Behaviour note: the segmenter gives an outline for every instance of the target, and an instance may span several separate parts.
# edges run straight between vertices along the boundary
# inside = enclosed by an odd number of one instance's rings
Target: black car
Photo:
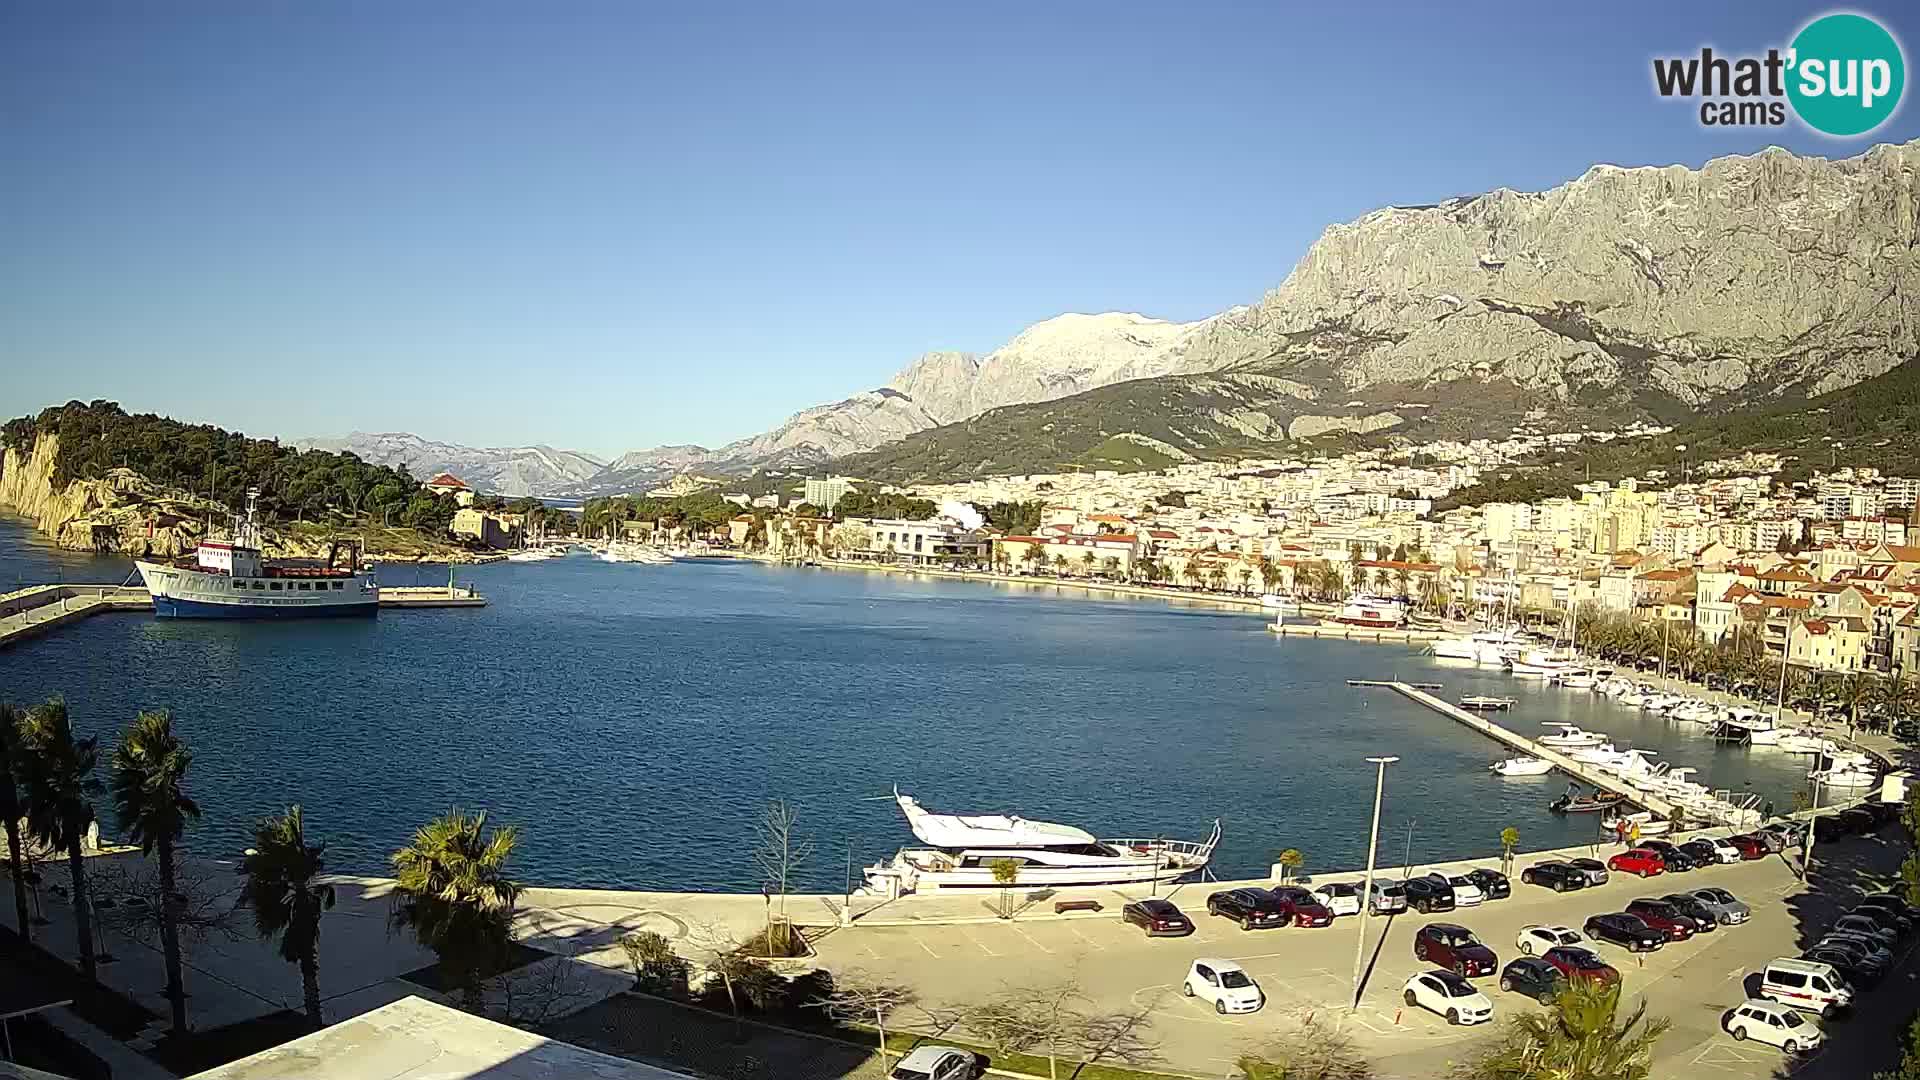
[[[1410,878],[1403,883],[1409,907],[1424,914],[1452,911],[1455,907],[1455,895],[1451,885],[1443,876],[1431,874],[1426,876]]]
[[[1864,810],[1874,818],[1876,827],[1891,823],[1899,819],[1904,808],[1902,803],[1877,800],[1862,805],[1860,809]]]
[[[1542,959],[1534,957],[1521,957],[1508,963],[1500,975],[1499,986],[1502,991],[1519,993],[1549,1005],[1568,984],[1567,978],[1553,965]]]
[[[1165,937],[1186,936],[1194,932],[1194,925],[1174,903],[1164,899],[1146,899],[1127,903],[1122,910],[1122,921],[1141,927],[1148,937]]]
[[[1854,910],[1873,909],[1882,910],[1903,921],[1910,927],[1920,922],[1920,910],[1906,903],[1902,897],[1883,892],[1868,895],[1857,904]]]
[[[1716,866],[1719,862],[1717,850],[1711,842],[1703,839],[1697,839],[1678,845],[1677,850],[1702,867]]]
[[[1482,891],[1485,900],[1505,899],[1511,896],[1511,884],[1505,875],[1497,871],[1482,868],[1470,871],[1464,876]]]
[[[1529,866],[1522,871],[1521,880],[1525,883],[1550,888],[1557,892],[1581,889],[1589,884],[1588,875],[1580,869],[1562,861],[1548,861]]]
[[[1639,846],[1657,852],[1661,855],[1667,871],[1676,873],[1692,871],[1703,865],[1691,855],[1669,841],[1659,840],[1647,840],[1641,842]]]
[[[1869,919],[1875,924],[1900,936],[1904,936],[1913,929],[1913,922],[1902,914],[1885,905],[1863,902],[1854,907],[1850,913]]]
[[[1802,954],[1802,959],[1828,964],[1837,970],[1843,979],[1852,986],[1864,989],[1877,983],[1884,975],[1884,971],[1866,964],[1859,952],[1830,945],[1817,945]]]
[[[1696,896],[1690,893],[1683,892],[1660,897],[1663,901],[1673,906],[1681,914],[1693,919],[1699,932],[1709,932],[1718,928],[1719,922],[1713,911]]]
[[[1856,807],[1839,812],[1835,817],[1846,832],[1856,835],[1866,835],[1878,830],[1879,824],[1872,812],[1865,809]]]
[[[1650,926],[1638,917],[1624,913],[1611,913],[1591,916],[1582,927],[1589,939],[1618,945],[1635,952],[1656,951],[1667,943],[1667,934]]]
[[[1210,894],[1207,900],[1208,915],[1227,918],[1240,924],[1243,930],[1283,926],[1293,922],[1293,912],[1269,890],[1257,888],[1240,888]]]
[[[1850,834],[1849,828],[1841,822],[1838,814],[1822,814],[1813,819],[1813,833],[1815,841],[1824,843],[1838,840]]]

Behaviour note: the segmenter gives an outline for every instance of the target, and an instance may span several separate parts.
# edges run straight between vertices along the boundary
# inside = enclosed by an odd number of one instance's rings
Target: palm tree
[[[182,789],[192,754],[173,732],[171,714],[164,711],[140,712],[128,728],[111,760],[113,797],[122,829],[149,856],[157,854],[162,895],[161,933],[174,1035],[184,1037],[188,1031],[178,928],[179,908],[174,850],[188,820],[199,818],[199,807]]]
[[[256,824],[253,850],[243,861],[243,903],[252,908],[257,934],[264,939],[278,935],[281,958],[300,966],[307,1017],[316,1030],[323,1025],[317,970],[317,953],[321,914],[335,905],[335,888],[318,880],[324,872],[324,844],[309,844],[305,839],[302,808],[295,804],[282,816],[265,818]]]
[[[506,865],[517,843],[517,830],[510,826],[487,833],[485,812],[470,816],[456,809],[418,829],[411,843],[391,856],[398,875],[396,889],[402,898],[392,917],[395,926],[411,930],[421,944],[437,953],[442,972],[461,987],[463,1008],[478,1014],[484,1008],[480,982],[502,962],[511,944],[512,919],[522,885],[506,876]]]
[[[1093,569],[1096,563],[1097,558],[1093,551],[1090,550],[1083,553],[1080,560],[1084,569],[1084,573],[1090,578],[1093,574]]]
[[[8,863],[16,902],[17,926],[23,939],[31,937],[31,928],[22,841],[19,825],[22,809],[15,778],[24,776],[25,762],[20,744],[19,711],[10,703],[0,703],[0,819],[4,824],[8,848]]]
[[[1558,993],[1548,1011],[1527,1011],[1508,1021],[1505,1037],[1462,1074],[1472,1080],[1554,1080],[1577,1077],[1581,1080],[1643,1080],[1650,1075],[1652,1047],[1671,1025],[1667,1018],[1646,1019],[1644,1002],[1623,1022],[1618,1020],[1619,986],[1578,978]]]
[[[27,834],[44,847],[66,851],[72,883],[72,897],[82,973],[90,984],[97,982],[97,967],[92,939],[93,927],[81,841],[96,817],[91,798],[102,791],[100,780],[94,775],[98,756],[95,738],[74,739],[65,702],[57,696],[29,710],[19,724],[20,742],[24,752]]]

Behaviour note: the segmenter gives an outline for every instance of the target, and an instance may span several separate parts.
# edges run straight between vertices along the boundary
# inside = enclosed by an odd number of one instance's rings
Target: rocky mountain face
[[[416,477],[424,480],[442,472],[451,472],[481,492],[511,496],[554,494],[575,486],[602,471],[607,463],[590,455],[543,446],[507,448],[478,448],[433,441],[408,433],[353,433],[343,438],[314,438],[291,441],[293,446],[352,453],[371,463],[406,468]]]
[[[1543,405],[1607,404],[1627,411],[1682,412],[1834,390],[1884,372],[1915,352],[1920,297],[1914,209],[1920,194],[1920,143],[1879,146],[1856,158],[1831,161],[1780,150],[1716,159],[1700,169],[1596,166],[1577,179],[1540,194],[1500,190],[1423,207],[1388,208],[1328,229],[1280,286],[1253,306],[1215,318],[1197,330],[1179,363],[1185,372],[1254,370],[1289,375],[1325,389],[1362,393],[1372,388],[1498,382],[1528,389]]]

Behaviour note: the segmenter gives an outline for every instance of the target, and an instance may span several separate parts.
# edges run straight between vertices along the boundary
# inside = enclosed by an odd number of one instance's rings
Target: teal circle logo
[[[1809,127],[1831,136],[1848,137],[1868,133],[1889,119],[1898,105],[1904,88],[1904,57],[1896,39],[1875,20],[1851,12],[1821,16],[1802,29],[1793,41],[1787,92],[1794,111]]]

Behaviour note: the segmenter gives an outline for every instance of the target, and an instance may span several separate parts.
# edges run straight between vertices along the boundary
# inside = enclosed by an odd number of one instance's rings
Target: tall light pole
[[[1357,1012],[1361,997],[1361,984],[1365,952],[1367,920],[1370,914],[1381,809],[1384,786],[1384,774],[1386,766],[1399,760],[1397,756],[1368,757],[1366,761],[1377,764],[1376,796],[1374,802],[1366,872],[1360,899],[1359,924],[1354,967],[1354,994],[1350,1008]]]

